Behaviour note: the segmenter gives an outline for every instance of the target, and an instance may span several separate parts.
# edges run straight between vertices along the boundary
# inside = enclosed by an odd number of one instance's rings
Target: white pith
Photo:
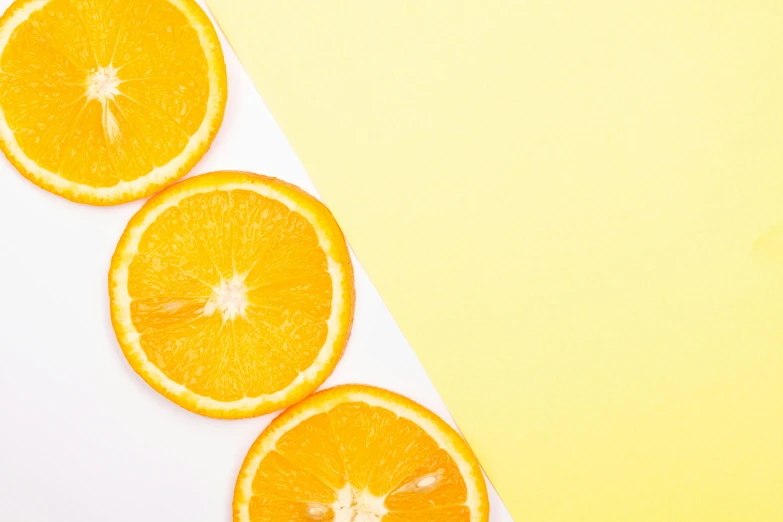
[[[388,511],[384,504],[386,497],[392,494],[404,491],[426,493],[435,489],[442,478],[445,471],[441,469],[419,477],[416,477],[384,496],[376,496],[368,491],[357,488],[350,484],[347,484],[337,492],[337,500],[329,505],[314,503],[310,503],[305,516],[315,521],[326,519],[330,509],[334,516],[333,522],[379,522]]]
[[[389,510],[385,507],[384,502],[389,495],[404,491],[426,493],[435,490],[443,476],[443,469],[415,478],[386,495],[380,497],[349,484],[336,491],[336,501],[330,504],[325,504],[317,502],[310,502],[305,506],[304,515],[307,519],[316,521],[329,519],[335,522],[379,522]]]
[[[205,305],[203,312],[205,316],[212,316],[216,311],[220,313],[224,321],[232,320],[238,317],[244,316],[246,308],[248,304],[247,288],[241,275],[235,275],[229,279],[223,279],[219,285],[213,289],[213,293]]]
[[[101,104],[102,116],[101,121],[106,139],[110,141],[114,141],[118,138],[119,128],[116,118],[109,103],[120,93],[119,88],[121,82],[117,75],[117,70],[111,64],[105,67],[98,67],[87,77],[86,84],[85,94],[87,101],[96,100]]]
[[[357,491],[349,484],[337,492],[337,500],[329,506],[334,514],[334,522],[378,522],[387,511],[383,504],[384,499],[373,495],[366,491]],[[312,515],[309,517],[315,520],[319,520]]]
[[[117,75],[118,70],[110,64],[108,66],[95,68],[87,78],[86,83],[85,95],[88,100],[96,99],[103,104],[114,99],[120,92],[118,88],[121,82]]]

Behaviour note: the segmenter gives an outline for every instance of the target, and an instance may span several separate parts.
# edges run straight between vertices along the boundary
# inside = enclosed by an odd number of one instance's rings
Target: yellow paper
[[[211,8],[437,387],[516,520],[556,522],[780,522],[783,518],[783,3],[778,0],[715,1],[542,0],[471,2],[210,0]]]

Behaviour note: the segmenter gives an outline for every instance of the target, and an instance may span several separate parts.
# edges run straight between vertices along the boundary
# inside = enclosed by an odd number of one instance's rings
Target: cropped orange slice
[[[208,149],[222,121],[227,95],[225,63],[217,35],[208,17],[193,0],[16,0],[0,19],[0,148],[21,174],[40,187],[74,201],[99,205],[115,204],[147,196],[186,174]]]
[[[445,422],[427,409],[404,397],[382,389],[360,385],[346,385],[329,389],[315,394],[281,414],[263,432],[250,449],[240,471],[234,494],[234,522],[487,522],[489,510],[486,487],[478,462],[466,442]]]
[[[330,375],[342,354],[350,332],[354,307],[353,269],[345,240],[334,218],[323,204],[297,187],[273,178],[240,172],[216,172],[181,181],[150,199],[128,224],[112,260],[109,279],[112,320],[120,346],[134,370],[155,389],[187,410],[214,417],[235,418],[264,414],[292,404],[315,390]]]

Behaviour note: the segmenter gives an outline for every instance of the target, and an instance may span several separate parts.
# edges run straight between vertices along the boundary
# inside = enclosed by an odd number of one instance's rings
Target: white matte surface
[[[81,206],[45,192],[21,177],[4,157],[0,156],[0,522],[230,522],[233,485],[247,449],[273,416],[237,421],[212,420],[187,412],[153,391],[131,370],[117,344],[110,324],[106,278],[113,250],[128,220],[144,202],[106,208]],[[357,306],[353,333],[344,357],[324,387],[351,382],[374,384],[405,394],[453,422],[420,364],[361,266],[356,261]],[[315,188],[221,33],[228,70],[229,96],[225,119],[214,144],[192,174],[229,169],[245,170],[277,176],[315,194]],[[512,521],[490,485],[491,522]],[[2,11],[12,2],[0,0]]]

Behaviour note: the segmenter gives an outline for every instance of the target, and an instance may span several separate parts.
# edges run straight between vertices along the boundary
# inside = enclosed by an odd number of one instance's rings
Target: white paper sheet
[[[112,252],[128,220],[143,205],[141,201],[115,207],[98,208],[74,204],[35,187],[16,172],[4,157],[0,157],[0,522],[230,522],[234,482],[247,449],[274,415],[238,421],[213,420],[185,411],[152,390],[131,370],[116,342],[109,318],[107,276]],[[360,264],[355,258],[357,300],[354,326],[346,354],[324,387],[350,382],[371,384],[397,391],[425,405],[454,424],[439,396]],[[217,170],[237,169],[277,176],[317,195],[314,186],[227,42],[220,34],[228,70],[229,96],[225,119],[214,144],[190,175]],[[511,518],[489,483],[492,522],[511,522]],[[12,2],[0,0],[2,11]]]

